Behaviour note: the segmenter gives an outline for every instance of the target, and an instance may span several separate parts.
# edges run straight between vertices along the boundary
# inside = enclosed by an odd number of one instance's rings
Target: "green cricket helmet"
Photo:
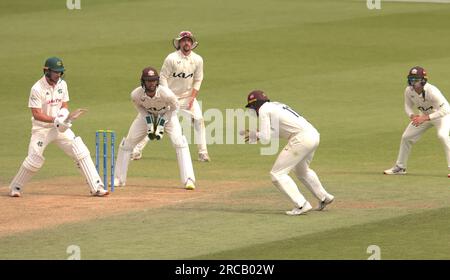
[[[63,63],[61,59],[57,57],[50,57],[45,61],[44,70],[51,70],[51,71],[63,73],[65,70]]]

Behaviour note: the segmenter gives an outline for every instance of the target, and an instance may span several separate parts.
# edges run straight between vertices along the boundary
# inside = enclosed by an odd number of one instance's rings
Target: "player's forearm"
[[[198,96],[199,90],[198,90],[194,88],[193,88],[191,92],[191,94],[192,98],[196,98]]]
[[[443,103],[442,105],[441,103],[439,110],[436,111],[429,115],[429,119],[432,120],[440,118],[450,114],[450,106],[447,104],[449,103]]]
[[[38,121],[49,123],[53,123],[55,118],[47,115],[48,114],[43,113],[41,109],[36,108],[32,108],[31,110],[32,112],[33,118]]]
[[[405,104],[405,111],[409,118],[411,118],[414,114],[415,116],[415,113],[411,105],[412,104],[406,103]]]
[[[195,80],[193,83],[193,90],[196,90],[197,92],[199,91],[201,86],[202,80]]]

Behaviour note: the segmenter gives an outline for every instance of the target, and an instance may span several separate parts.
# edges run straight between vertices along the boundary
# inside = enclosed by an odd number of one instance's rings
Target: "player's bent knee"
[[[183,134],[183,136],[172,139],[172,144],[174,148],[184,148],[188,146],[187,140],[185,136]]]
[[[45,158],[44,157],[39,155],[40,154],[29,154],[25,159],[23,163],[24,168],[25,168],[33,172],[36,172],[42,167],[45,160]]]
[[[306,170],[296,170],[295,173],[298,178],[302,178],[306,177],[309,171],[309,169],[304,169]]]
[[[270,171],[270,174],[272,182],[277,183],[275,182],[279,182],[282,177],[283,174],[278,171]]]
[[[124,151],[131,151],[135,148],[131,145],[130,146],[130,141],[126,138],[124,137],[121,142],[119,146],[119,150],[120,149]]]

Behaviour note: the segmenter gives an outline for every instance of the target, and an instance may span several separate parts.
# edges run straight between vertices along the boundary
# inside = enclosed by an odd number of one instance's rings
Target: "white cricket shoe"
[[[21,192],[19,190],[15,189],[11,189],[9,194],[11,198],[12,197],[21,197]]]
[[[194,181],[190,178],[188,178],[185,184],[185,189],[188,190],[194,190],[195,188],[195,186]]]
[[[122,182],[117,178],[115,178],[114,181],[114,187],[124,187],[126,184]],[[111,185],[110,182],[109,185]]]
[[[99,187],[97,191],[95,193],[91,192],[92,196],[95,196],[100,197],[109,195],[109,191],[104,189],[104,187],[102,186],[100,187]]]
[[[326,197],[321,201],[320,201],[318,206],[316,210],[318,211],[322,211],[327,205],[331,204],[334,200],[334,196],[333,195],[329,195]]]
[[[407,168],[402,168],[396,165],[395,166],[391,168],[384,171],[384,174],[389,175],[403,175],[407,174],[406,169]]]
[[[209,157],[208,153],[199,153],[198,160],[201,162],[209,162],[211,161]]]
[[[299,208],[297,207],[290,211],[286,211],[286,214],[292,216],[304,214],[312,209],[312,207],[311,205],[307,200],[301,208]]]
[[[131,155],[130,160],[138,160],[142,158],[142,151],[137,149],[134,149]]]

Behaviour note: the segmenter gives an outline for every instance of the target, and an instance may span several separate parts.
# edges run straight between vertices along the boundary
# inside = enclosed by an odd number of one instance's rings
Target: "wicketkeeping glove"
[[[155,136],[157,140],[159,140],[163,137],[164,133],[164,126],[166,122],[166,120],[161,116],[159,116],[157,121],[156,124]]]
[[[147,133],[150,140],[153,140],[155,137],[154,133],[155,131],[154,125],[155,127],[154,120],[154,116],[150,114],[145,117],[145,118],[147,125]]]

